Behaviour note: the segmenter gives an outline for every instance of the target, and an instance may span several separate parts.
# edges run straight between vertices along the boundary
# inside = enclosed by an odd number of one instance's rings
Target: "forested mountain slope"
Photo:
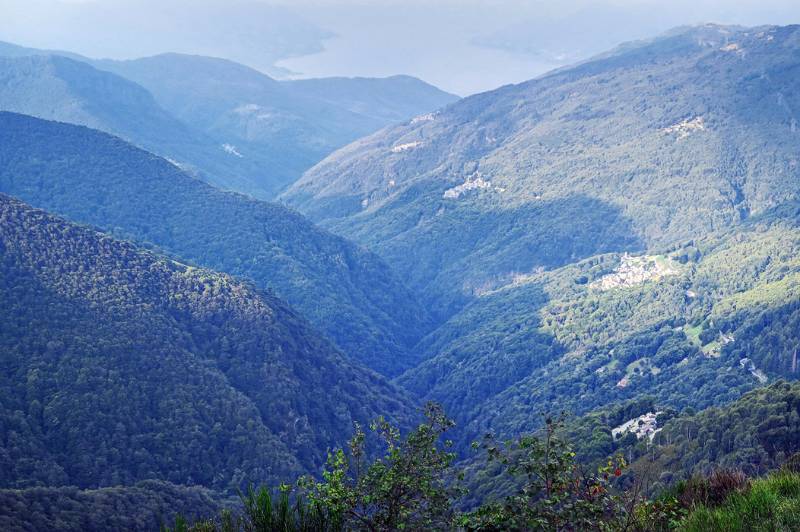
[[[800,208],[796,203],[749,219],[737,228],[662,250],[656,255],[600,255],[562,268],[516,278],[512,283],[483,294],[417,345],[426,360],[397,379],[415,394],[443,402],[471,437],[491,428],[503,434],[521,433],[537,422],[537,412],[566,410],[578,415],[609,404],[649,396],[666,406],[699,408],[733,401],[750,388],[777,378],[798,378],[800,299],[798,280],[800,273]]]
[[[57,55],[36,55],[17,57],[0,57],[0,110],[18,112],[43,118],[84,125],[114,134],[162,156],[172,159],[186,170],[220,187],[251,192],[257,191],[263,182],[269,182],[269,168],[228,153],[216,140],[179,120],[159,106],[151,94],[139,85],[109,72],[98,70],[86,63]]]
[[[784,467],[800,449],[800,383],[780,380],[774,383],[756,388],[719,406],[710,407],[697,411],[690,405],[678,412],[669,402],[662,402],[650,395],[604,407],[576,417],[568,416],[560,436],[572,443],[578,459],[586,471],[605,466],[610,456],[622,456],[628,464],[621,485],[641,490],[650,497],[680,491],[679,483],[693,477],[702,478],[719,471],[738,471],[753,479]],[[470,490],[467,501],[476,503],[514,489],[513,483],[499,474],[499,468],[484,467],[475,455],[467,455],[466,468]]]
[[[40,487],[21,489],[0,489],[0,528],[6,532],[52,530],[78,532],[101,532],[109,530],[160,530],[166,525],[171,525],[179,515],[190,520],[200,519],[219,512],[220,506],[217,493],[198,487],[184,487],[161,481],[143,481],[131,486],[123,486],[86,490],[80,490],[74,487]]]
[[[663,428],[653,439],[654,447],[639,450],[640,457],[634,463],[633,473],[643,474],[648,468],[660,472],[658,480],[662,487],[695,474],[707,474],[716,469],[739,469],[751,476],[763,475],[778,468],[796,453],[800,452],[800,384],[782,381],[751,391],[730,404],[701,411],[693,415],[678,416],[664,424]]]
[[[478,292],[508,282],[514,275],[566,264],[597,253],[641,250],[693,238],[734,224],[798,197],[800,84],[798,55],[800,32],[796,26],[747,29],[707,25],[676,30],[651,41],[633,43],[577,66],[562,69],[528,82],[469,97],[433,115],[393,127],[356,142],[323,160],[285,193],[283,199],[326,226],[376,250],[416,288],[427,294],[443,313],[450,313]]]
[[[405,396],[375,373],[351,363],[282,302],[228,276],[164,259],[86,227],[75,225],[0,194],[0,351],[4,352],[0,377],[0,487],[15,488],[37,485],[91,487],[127,485],[150,478],[219,489],[240,488],[247,483],[280,478],[319,467],[327,450],[350,435],[354,421],[364,422],[384,412],[405,420],[408,410]]]
[[[0,113],[0,191],[79,222],[93,224],[117,235],[158,247],[186,261],[254,280],[259,287],[272,289],[335,341],[349,355],[384,373],[394,374],[413,365],[415,359],[410,348],[431,327],[428,315],[387,266],[372,253],[318,228],[298,214],[279,205],[221,191],[191,177],[172,164],[109,135],[78,126],[45,121],[11,113]]]

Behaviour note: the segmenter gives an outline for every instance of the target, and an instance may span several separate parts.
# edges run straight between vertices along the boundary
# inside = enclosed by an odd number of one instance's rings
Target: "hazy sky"
[[[800,0],[347,0],[0,0],[0,40],[33,47],[68,50],[94,57],[130,58],[170,51],[219,56],[239,61],[276,76],[382,76],[401,73],[418,76],[443,88],[462,95],[528,79],[550,69],[588,57],[624,41],[651,36],[677,25],[716,22],[748,25],[800,23]]]

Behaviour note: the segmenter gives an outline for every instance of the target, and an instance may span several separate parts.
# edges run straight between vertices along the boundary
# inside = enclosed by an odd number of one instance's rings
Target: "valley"
[[[800,132],[800,26],[701,25],[680,27],[523,82],[460,99],[412,76],[281,80],[227,59],[171,52],[139,59],[100,59],[0,42],[0,528],[11,530],[606,530],[716,530],[722,522],[751,523],[741,509],[769,491],[768,529],[791,530],[800,525],[800,396],[797,355],[800,344]]]

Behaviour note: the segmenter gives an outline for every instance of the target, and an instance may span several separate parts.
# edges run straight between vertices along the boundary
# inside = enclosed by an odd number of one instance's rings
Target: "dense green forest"
[[[575,66],[563,68],[534,79],[465,98],[425,120],[402,123],[340,149],[305,174],[281,197],[320,224],[378,251],[413,289],[419,289],[433,307],[446,315],[481,292],[512,280],[515,276],[570,263],[603,252],[641,251],[696,238],[737,224],[785,202],[798,199],[797,137],[794,110],[800,108],[797,68],[798,26],[751,28],[705,25],[684,27],[649,40],[629,44]]]
[[[633,464],[636,472],[658,471],[653,490],[662,488],[679,480],[684,480],[695,474],[708,474],[717,468],[738,469],[751,476],[759,476],[779,467],[800,450],[800,384],[780,381],[772,385],[753,390],[731,404],[707,409],[694,414],[690,411],[669,420],[647,445],[640,445],[632,451],[632,456],[641,455]]]
[[[128,238],[167,252],[184,262],[207,267],[253,280],[260,288],[273,290],[333,339],[344,352],[372,368],[391,375],[411,366],[415,359],[410,347],[433,325],[425,311],[381,259],[350,242],[321,230],[299,215],[279,205],[255,200],[246,196],[221,191],[191,177],[171,163],[106,134],[78,126],[57,123],[9,113],[0,113],[0,191],[78,222],[92,224],[123,238]]]
[[[54,530],[76,532],[112,530],[159,530],[166,523],[173,523],[178,516],[193,521],[218,513],[227,502],[216,493],[200,487],[188,487],[150,480],[128,486],[83,490],[73,487],[40,487],[20,489],[0,489],[0,529],[9,531],[16,530],[33,531]],[[237,501],[229,501],[234,506]]]
[[[800,341],[796,325],[800,242],[796,211],[784,206],[779,217],[772,213],[750,219],[742,227],[662,249],[655,255],[628,256],[613,254],[592,257],[569,266],[519,278],[481,296],[419,343],[425,360],[398,378],[397,382],[421,397],[441,402],[459,423],[468,441],[490,428],[509,435],[524,431],[540,411],[566,410],[578,415],[612,404],[649,396],[676,409],[726,404],[759,384],[781,378],[797,378],[798,366],[795,357]]]
[[[0,378],[0,487],[73,486],[88,488],[127,485],[148,479],[227,490],[314,469],[321,464],[326,450],[349,437],[354,422],[365,422],[385,411],[405,426],[409,419],[408,397],[377,374],[347,361],[341,353],[281,301],[228,276],[167,260],[88,228],[69,223],[0,194],[0,346],[2,370]]]

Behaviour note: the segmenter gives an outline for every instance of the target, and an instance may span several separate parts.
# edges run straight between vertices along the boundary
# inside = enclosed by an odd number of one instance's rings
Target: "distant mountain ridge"
[[[272,196],[289,185],[306,169],[338,147],[390,124],[432,111],[458,99],[417,79],[405,76],[380,79],[348,78],[328,78],[290,82],[279,82],[255,70],[227,60],[180,54],[163,54],[158,56],[126,61],[101,61],[94,64],[138,83],[150,91],[162,106],[186,122],[200,127],[204,132],[236,147],[244,158],[257,154],[271,153],[270,163],[274,184]]]
[[[11,58],[0,57],[0,72],[4,80],[0,93],[0,110],[18,112],[46,119],[79,124],[109,132],[174,161],[186,170],[222,188],[248,190],[258,186],[257,181],[245,168],[246,163],[231,154],[225,154],[221,146],[213,139],[193,129],[161,108],[149,92],[135,83],[110,73],[96,69],[88,64],[61,56],[36,55]],[[266,177],[267,171],[262,170],[261,175]]]
[[[172,53],[133,60],[96,60],[65,52],[37,50],[0,42],[0,55],[12,61],[1,65],[7,76],[20,73],[14,62],[29,57],[65,57],[91,66],[107,75],[84,70],[80,76],[59,76],[68,87],[74,87],[83,78],[99,80],[93,85],[122,85],[112,74],[133,82],[152,94],[156,104],[183,124],[186,131],[177,136],[157,121],[146,130],[137,129],[131,134],[129,120],[136,117],[113,116],[112,111],[131,107],[132,102],[105,109],[112,121],[98,119],[89,112],[116,95],[83,93],[82,102],[47,100],[50,91],[31,82],[37,74],[26,69],[28,84],[23,95],[14,94],[15,83],[10,83],[0,100],[0,109],[26,113],[49,119],[60,119],[94,127],[123,136],[149,150],[191,166],[214,184],[267,199],[271,198],[301,175],[303,171],[340,146],[392,123],[434,110],[459,99],[415,78],[398,76],[383,79],[339,78],[281,82],[251,68],[223,59]],[[66,110],[77,103],[88,108],[84,116],[71,114]],[[18,100],[39,94],[39,99],[20,106]],[[143,121],[149,114],[138,110]]]
[[[239,194],[221,191],[189,176],[169,162],[104,133],[73,125],[46,121],[23,115],[0,112],[0,191],[82,223],[90,223],[116,235],[155,246],[182,260],[251,279],[261,288],[274,290],[337,343],[347,354],[386,374],[394,374],[413,365],[416,356],[410,347],[433,325],[428,313],[388,267],[374,254],[314,226],[300,215],[277,204],[259,201]]]
[[[345,108],[352,112],[371,117],[376,121],[393,124],[423,114],[422,108],[427,108],[432,112],[458,100],[458,98],[439,91],[432,91],[430,85],[415,77],[407,75],[394,75],[383,78],[353,77],[335,77],[288,80],[280,81],[291,93],[327,101]]]

